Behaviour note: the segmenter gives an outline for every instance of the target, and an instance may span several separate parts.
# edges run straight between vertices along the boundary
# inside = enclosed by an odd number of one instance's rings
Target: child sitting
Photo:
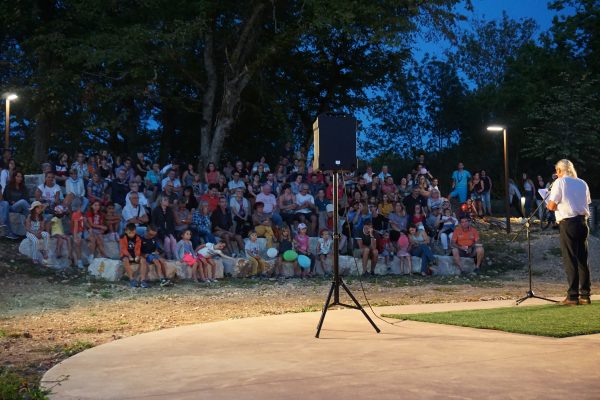
[[[136,232],[136,225],[133,223],[128,223],[125,228],[125,232],[120,241],[120,256],[127,275],[130,281],[130,287],[135,288],[139,287],[146,288],[150,288],[151,286],[147,280],[147,266],[146,259],[141,256],[141,238]],[[131,264],[139,264],[139,280],[135,280],[133,270]]]
[[[449,251],[449,242],[452,240],[454,228],[458,225],[458,221],[454,215],[452,214],[452,210],[448,208],[444,210],[444,214],[441,219],[442,227],[439,234],[440,239],[444,252],[448,254],[452,252]]]
[[[249,240],[245,244],[245,252],[249,263],[248,267],[249,271],[247,271],[246,276],[257,276],[264,273],[268,269],[268,265],[264,259],[260,255],[260,249],[257,240],[258,237],[256,231],[250,231],[248,238]]]
[[[183,262],[191,268],[191,279],[196,282],[206,282],[206,279],[203,268],[201,268],[201,263],[195,255],[193,245],[191,241],[192,233],[190,229],[187,229],[182,232],[181,240],[176,245],[176,259]]]
[[[393,245],[390,239],[389,232],[385,231],[380,239],[376,243],[378,250],[380,255],[384,257],[385,265],[389,268],[389,261],[393,258],[394,250]]]
[[[301,271],[301,277],[312,277],[313,273],[314,273],[315,259],[314,255],[310,253],[309,244],[309,236],[306,234],[307,230],[307,226],[303,223],[298,224],[298,233],[293,241],[294,245],[294,248],[299,255],[304,255],[310,258],[310,269],[308,274],[304,268]]]
[[[148,268],[154,265],[156,268],[156,273],[159,277],[161,287],[173,286],[172,282],[166,277],[166,262],[160,255],[158,244],[156,239],[157,229],[153,224],[149,224],[145,235],[141,239],[141,252],[143,259],[145,257]]]
[[[266,247],[270,249],[273,245],[273,241],[274,233],[272,227],[272,222],[270,216],[264,213],[264,202],[257,201],[254,206],[254,211],[252,215],[252,221],[254,226],[255,231],[259,237],[265,237],[267,241]]]
[[[328,258],[332,251],[332,246],[333,242],[329,233],[328,229],[322,229],[318,240],[317,245],[316,251],[318,256],[321,268],[323,272],[327,276],[332,273],[332,268],[328,262]]]
[[[275,262],[275,274],[279,277],[283,276],[283,254],[289,250],[293,250],[293,245],[291,237],[291,231],[287,225],[283,225],[280,231],[280,238],[278,250],[279,255]],[[301,273],[296,259],[293,262],[294,273],[294,277],[300,277]]]
[[[409,251],[410,243],[409,239],[405,231],[401,231],[400,236],[397,242],[398,251],[397,254],[400,260],[400,274],[405,275],[412,275],[412,257]]]
[[[49,222],[49,229],[51,237],[56,239],[56,247],[55,252],[56,258],[62,258],[63,254],[63,248],[66,247],[68,257],[71,253],[70,248],[69,238],[65,235],[64,228],[62,220],[65,214],[65,209],[61,205],[57,205],[54,210],[54,215]]]
[[[118,235],[120,220],[121,220],[120,216],[116,214],[114,203],[109,203],[106,209],[106,213],[104,217],[105,219],[105,223],[108,229],[109,236],[113,238],[117,243],[119,240],[119,233]]]
[[[27,217],[25,222],[26,236],[31,242],[32,258],[34,263],[37,264],[41,261],[45,262],[48,258],[47,248],[48,249],[49,234],[44,228],[44,216],[43,218],[44,205],[38,201],[34,201],[29,209],[30,209],[30,213]],[[43,247],[39,249],[40,242],[40,238],[43,242]],[[43,260],[40,260],[39,255],[41,253]]]
[[[198,255],[198,259],[202,264],[206,278],[207,282],[217,283],[216,276],[216,264],[212,257],[216,255],[224,256],[222,251],[225,247],[225,242],[219,242],[215,244],[210,242],[206,243],[198,246],[196,250]]]

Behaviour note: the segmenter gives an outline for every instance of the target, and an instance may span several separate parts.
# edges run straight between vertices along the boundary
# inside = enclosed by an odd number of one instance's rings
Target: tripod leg
[[[339,280],[342,286],[346,292],[356,305],[357,307],[363,314],[370,323],[377,333],[380,333],[380,330],[377,326],[369,316],[364,309],[351,292],[343,280]]]
[[[337,282],[333,281],[330,288],[322,313],[320,320],[317,327],[317,331],[315,337],[319,338],[320,333],[330,302],[336,283]]]

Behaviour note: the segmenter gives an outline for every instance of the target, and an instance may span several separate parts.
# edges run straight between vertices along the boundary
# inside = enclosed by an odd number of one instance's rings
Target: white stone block
[[[89,274],[98,278],[102,278],[108,281],[116,281],[120,280],[124,273],[124,269],[120,260],[115,260],[104,258],[96,258],[88,268],[88,272]]]
[[[26,232],[24,224],[25,222],[25,216],[19,213],[9,213],[9,217],[13,233],[20,236],[25,236]]]

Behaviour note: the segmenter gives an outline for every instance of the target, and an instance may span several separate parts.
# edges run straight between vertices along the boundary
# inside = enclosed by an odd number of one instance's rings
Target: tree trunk
[[[257,39],[257,33],[260,28],[261,14],[264,8],[264,4],[258,3],[243,28],[238,41],[230,56],[226,49],[226,56],[227,64],[223,78],[223,95],[219,109],[215,112],[216,95],[218,79],[215,66],[213,30],[209,30],[205,36],[204,59],[204,66],[207,78],[203,99],[203,106],[200,148],[201,162],[203,167],[209,162],[219,163],[224,143],[236,119],[242,93],[250,81],[253,71],[247,65],[248,58],[253,54]]]
[[[176,116],[177,116],[175,108],[166,104],[162,110],[162,129],[159,153],[159,160],[162,164],[166,164],[169,159],[169,157],[173,155],[173,139],[175,136]]]
[[[48,151],[50,139],[50,119],[44,110],[40,110],[36,117],[36,126],[34,132],[34,149],[33,158],[36,163],[41,164],[48,160]]]

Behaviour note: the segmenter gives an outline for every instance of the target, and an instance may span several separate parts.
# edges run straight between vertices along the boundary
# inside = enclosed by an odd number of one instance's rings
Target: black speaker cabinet
[[[313,169],[324,171],[330,170],[345,171],[351,171],[355,170],[357,166],[356,145],[356,133],[357,121],[353,116],[342,114],[323,114],[318,116],[313,125],[314,139],[314,152]]]

